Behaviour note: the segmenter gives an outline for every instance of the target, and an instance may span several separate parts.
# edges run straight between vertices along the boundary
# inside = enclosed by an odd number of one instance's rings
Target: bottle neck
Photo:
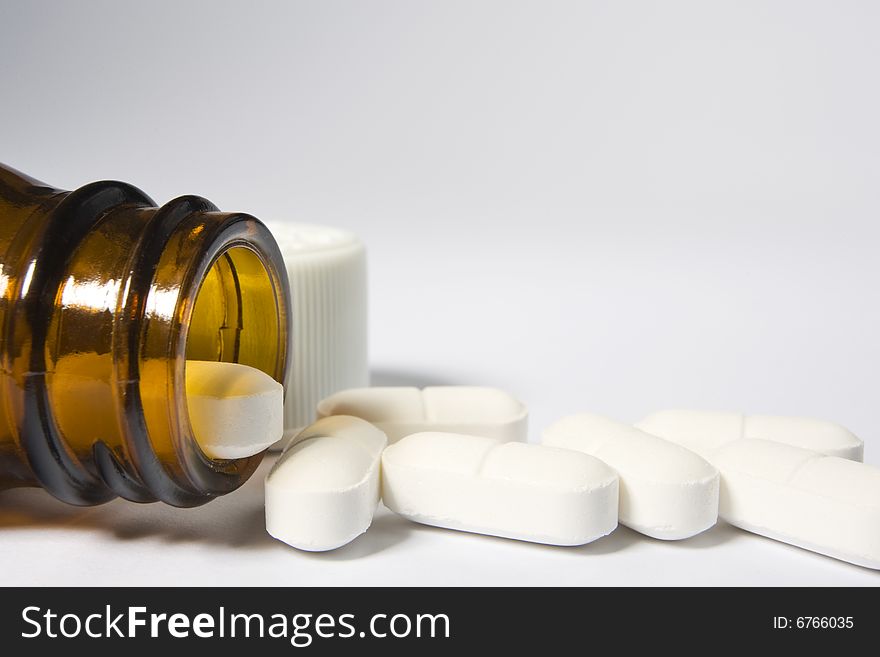
[[[219,212],[213,204],[196,196],[180,197],[159,208],[137,188],[118,182],[93,183],[68,194],[21,177],[10,194],[7,178],[0,188],[4,227],[9,214],[18,230],[0,245],[3,268],[12,284],[3,300],[2,397],[9,411],[0,441],[0,454],[15,455],[18,467],[5,468],[8,477],[20,484],[26,475],[60,499],[77,504],[97,504],[118,495],[139,502],[159,500],[178,506],[195,506],[239,487],[256,468],[262,455],[231,461],[210,460],[201,452],[192,434],[185,402],[185,359],[237,361],[257,368],[284,382],[289,332],[288,284],[280,253],[266,227],[249,215]]]

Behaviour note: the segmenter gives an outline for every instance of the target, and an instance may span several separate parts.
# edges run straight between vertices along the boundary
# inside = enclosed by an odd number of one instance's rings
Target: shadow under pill
[[[374,555],[391,548],[407,540],[412,531],[412,523],[390,513],[375,517],[369,529],[350,543],[337,549],[324,552],[316,552],[300,551],[290,548],[290,550],[308,558],[325,561],[348,561],[360,559]]]
[[[699,534],[685,539],[671,540],[660,539],[648,536],[620,524],[611,535],[579,548],[592,554],[602,554],[620,551],[640,542],[659,544],[678,549],[702,549],[715,547],[731,540],[735,535],[734,529],[725,523],[718,523],[711,528]]]
[[[735,538],[737,532],[733,527],[724,522],[719,520],[713,527],[695,536],[686,539],[674,541],[662,541],[671,545],[678,546],[689,549],[700,549],[713,548],[723,544]]]
[[[631,547],[645,538],[636,532],[622,525],[619,525],[612,533],[587,544],[570,548],[563,548],[577,554],[586,555],[598,555],[618,553]]]
[[[612,533],[587,544],[578,546],[568,546],[554,545],[521,540],[441,527],[408,521],[401,519],[406,524],[402,527],[409,533],[437,534],[439,536],[451,536],[459,540],[473,540],[482,544],[495,543],[502,546],[529,551],[544,551],[559,554],[591,554],[595,555],[615,553],[623,550],[647,538],[623,526],[619,526]]]
[[[840,559],[766,536],[724,523],[732,536],[736,537],[740,536],[762,541],[774,550],[778,549],[788,552],[801,558],[816,559],[816,564],[836,568],[841,566],[852,569],[856,572],[867,573],[880,579],[880,570]]]
[[[370,385],[376,387],[415,387],[422,388],[430,386],[440,386],[459,385],[459,383],[452,381],[447,377],[433,377],[424,373],[388,368],[375,368],[370,370]]]

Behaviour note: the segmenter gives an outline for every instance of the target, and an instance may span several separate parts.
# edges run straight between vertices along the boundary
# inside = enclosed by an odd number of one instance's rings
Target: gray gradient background
[[[880,414],[878,410],[880,193],[880,5],[872,2],[119,2],[0,2],[0,159],[65,189],[106,177],[133,182],[161,203],[186,192],[204,195],[225,209],[249,211],[263,218],[344,226],[364,237],[370,251],[371,357],[375,383],[477,383],[507,388],[531,406],[532,435],[564,413],[589,409],[633,422],[650,410],[673,406],[817,416],[841,422],[866,440],[866,461],[880,464]],[[237,494],[188,512],[119,502],[95,509],[70,509],[34,490],[0,495],[0,560],[18,566],[1,577],[6,584],[145,583],[362,584],[880,584],[875,573],[722,526],[676,545],[650,540],[625,529],[582,549],[558,549],[418,527],[381,510],[373,531],[336,553],[313,557],[287,549],[262,533],[262,483],[257,477]]]

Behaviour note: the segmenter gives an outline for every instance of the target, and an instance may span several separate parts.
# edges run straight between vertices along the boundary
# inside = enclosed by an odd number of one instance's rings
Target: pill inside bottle
[[[264,450],[280,439],[283,433],[283,386],[259,369],[236,363],[195,360],[186,360],[186,388],[188,412],[193,435],[205,455],[213,459],[236,459],[251,456]]]

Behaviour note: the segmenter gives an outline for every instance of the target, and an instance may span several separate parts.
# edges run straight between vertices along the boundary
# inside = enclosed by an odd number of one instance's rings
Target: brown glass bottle
[[[290,336],[289,288],[282,257],[268,229],[253,216],[221,212],[206,199],[186,195],[159,207],[139,189],[121,182],[96,182],[71,192],[58,190],[0,164],[0,488],[40,485],[60,500],[79,505],[99,504],[118,496],[138,502],[162,501],[175,506],[196,506],[239,487],[257,468],[263,454],[239,460],[213,460],[204,455],[191,435],[185,395],[185,359],[235,361],[256,367],[283,383]]]

